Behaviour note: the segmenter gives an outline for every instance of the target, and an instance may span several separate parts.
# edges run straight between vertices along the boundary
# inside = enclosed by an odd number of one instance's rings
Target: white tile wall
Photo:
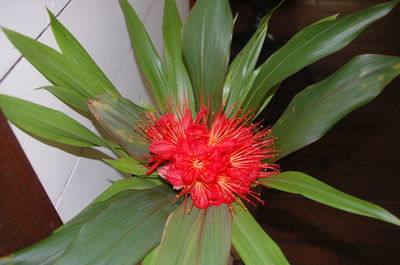
[[[47,27],[48,23],[47,13],[45,7],[47,6],[53,13],[58,14],[67,3],[69,0],[52,0],[54,1],[44,0],[29,1],[23,0],[2,0],[0,3],[0,25],[3,27],[10,28],[19,32],[24,32],[24,34],[33,38],[37,38],[43,30]],[[17,61],[20,56],[20,54],[11,44],[6,38],[4,34],[0,34],[0,56],[1,60],[0,67],[0,78],[3,77],[13,64]]]
[[[114,83],[124,96],[138,102],[142,99],[148,102],[150,98],[146,91],[146,83],[134,59],[122,14],[117,0],[58,0],[48,1],[1,0],[0,5],[0,25],[12,29],[39,40],[50,46],[56,48],[55,42],[51,35],[51,30],[47,28],[49,23],[45,9],[45,5],[54,12],[65,26],[72,32]],[[57,144],[48,145],[12,126],[14,131],[34,169],[63,221],[67,221],[75,215],[114,181],[123,177],[121,174],[94,158],[104,156],[101,152],[111,155],[106,149],[98,151],[64,146]],[[91,129],[90,121],[70,110],[55,98],[45,91],[35,91],[34,88],[48,84],[47,80],[24,59],[18,61],[20,55],[11,45],[2,33],[0,33],[0,77],[3,79],[0,84],[0,93],[8,94],[29,100],[65,112]],[[162,55],[162,40],[161,29],[163,6],[163,0],[129,0],[142,18],[157,49]],[[178,7],[185,17],[188,11],[188,0],[177,0]]]

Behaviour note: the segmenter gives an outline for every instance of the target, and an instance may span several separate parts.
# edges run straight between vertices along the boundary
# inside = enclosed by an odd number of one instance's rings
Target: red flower
[[[258,199],[249,188],[255,183],[258,178],[262,178],[278,172],[277,165],[263,162],[265,160],[274,156],[275,152],[272,146],[274,139],[268,136],[270,129],[258,130],[257,125],[249,123],[247,116],[230,118],[221,113],[217,114],[213,122],[208,126],[208,111],[204,106],[193,121],[191,110],[186,110],[181,116],[170,113],[157,117],[152,114],[148,115],[145,123],[140,124],[138,131],[149,143],[150,159],[149,174],[157,169],[159,175],[171,183],[175,189],[181,190],[180,196],[190,194],[195,206],[205,209],[210,205],[231,204],[237,196],[248,200],[247,195],[249,194]]]

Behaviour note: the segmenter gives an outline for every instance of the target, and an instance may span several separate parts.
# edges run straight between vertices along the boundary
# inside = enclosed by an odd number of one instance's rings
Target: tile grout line
[[[116,74],[112,81],[112,83],[114,86],[119,77],[125,64],[127,61],[129,56],[128,56],[132,49],[131,45],[128,49],[129,50],[125,53],[124,58],[122,61]]]
[[[19,63],[22,60],[23,56],[24,55],[20,55],[16,61],[13,64],[0,79],[0,85],[5,79]],[[36,41],[47,31],[50,26],[50,23],[46,25],[46,26],[39,34],[35,39]],[[70,3],[73,0],[69,0],[65,5],[55,16],[58,17]],[[15,47],[14,48],[15,50]]]
[[[72,180],[72,177],[76,171],[80,160],[81,160],[81,156],[84,151],[85,148],[81,148],[80,152],[77,158],[69,175],[67,180],[64,185],[60,194],[58,198],[55,207],[57,211],[61,203],[61,201],[65,193],[66,189],[69,185]],[[73,0],[69,0],[64,6],[56,15],[55,15],[57,19],[63,11],[67,8],[72,1]],[[50,26],[50,24],[49,23],[46,27],[39,35],[36,39],[37,40],[39,39]],[[18,61],[23,57],[21,56]]]
[[[77,170],[79,163],[82,158],[81,154],[82,155],[85,148],[82,148],[77,159],[76,160],[70,174],[69,175],[68,179],[65,184],[63,188],[59,197],[58,198],[55,207],[57,211],[60,206],[61,202],[65,194],[67,188],[71,182],[73,177],[73,176]],[[128,50],[125,54],[125,57],[121,64],[119,69],[113,81],[113,85],[115,83],[122,70],[123,67],[128,58],[128,55],[132,49],[132,45],[131,44]],[[153,1],[145,16],[143,20],[143,24],[144,24],[154,5],[158,0],[153,0]],[[72,0],[70,0],[66,5],[57,15],[57,18],[59,15],[66,7]],[[92,131],[96,128],[93,124],[90,130]],[[37,38],[39,38],[42,33],[49,27],[49,24],[46,28]],[[22,57],[22,55],[20,59],[19,57],[19,61]]]
[[[71,171],[67,180],[64,185],[60,195],[58,198],[55,207],[57,211],[59,207],[63,198],[67,188],[72,180],[72,178],[76,171],[78,167],[79,161],[80,161],[82,157],[80,156],[82,155],[85,148],[82,148],[80,153],[79,154],[78,158],[77,158]]]

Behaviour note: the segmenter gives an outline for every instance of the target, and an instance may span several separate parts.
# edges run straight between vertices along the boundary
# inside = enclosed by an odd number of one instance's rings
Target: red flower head
[[[208,122],[208,109],[203,106],[194,121],[190,110],[185,110],[181,116],[170,113],[157,117],[153,114],[148,114],[146,122],[139,125],[138,131],[149,144],[150,157],[149,162],[153,164],[149,167],[148,175],[158,168],[158,174],[172,184],[175,189],[181,190],[180,196],[190,194],[194,204],[199,208],[206,208],[210,205],[231,204],[235,199],[236,195],[247,200],[248,193],[257,198],[249,188],[259,178],[263,178],[278,172],[277,165],[263,162],[264,160],[274,156],[275,152],[272,146],[274,139],[268,136],[270,129],[258,130],[257,125],[249,123],[247,116],[229,118],[221,112],[217,114],[213,122]]]

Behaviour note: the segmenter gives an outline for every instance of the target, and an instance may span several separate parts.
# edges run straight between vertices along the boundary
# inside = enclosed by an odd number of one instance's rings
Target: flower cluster
[[[270,129],[259,130],[257,125],[249,123],[248,115],[230,118],[221,113],[217,114],[212,122],[209,121],[208,109],[203,106],[194,120],[190,110],[184,110],[180,116],[172,113],[159,116],[148,114],[145,122],[140,124],[138,131],[149,144],[150,158],[149,174],[158,168],[158,174],[172,184],[175,189],[181,190],[180,195],[191,196],[195,206],[204,209],[211,205],[231,204],[238,196],[248,201],[247,194],[259,199],[249,188],[259,179],[274,174],[278,172],[277,165],[262,162],[274,156],[275,152],[272,146],[275,139],[268,136]]]

